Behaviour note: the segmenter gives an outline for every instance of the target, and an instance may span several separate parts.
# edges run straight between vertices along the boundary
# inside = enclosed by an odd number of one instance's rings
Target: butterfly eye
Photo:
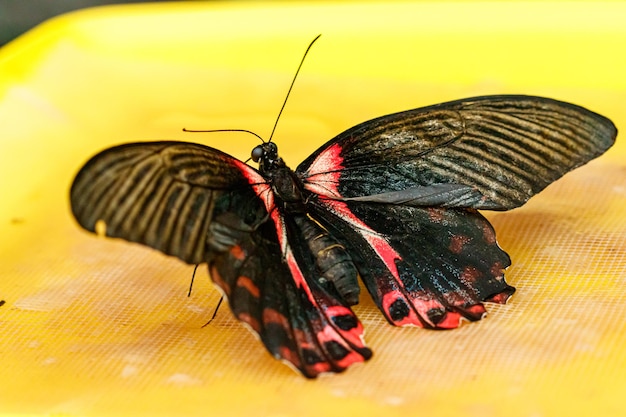
[[[251,153],[251,158],[254,162],[258,162],[264,154],[264,151],[262,145],[259,145],[254,148],[253,149]]]

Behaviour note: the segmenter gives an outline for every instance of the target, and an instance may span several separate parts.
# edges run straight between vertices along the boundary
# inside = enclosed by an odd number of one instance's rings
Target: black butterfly
[[[341,372],[354,363],[368,360],[372,354],[362,341],[363,327],[349,306],[359,303],[358,276],[390,324],[440,329],[457,328],[462,317],[473,322],[485,316],[484,302],[504,303],[515,290],[504,281],[504,269],[510,265],[509,256],[497,246],[494,229],[476,209],[508,210],[519,206],[567,172],[604,153],[614,142],[617,132],[611,120],[576,105],[539,97],[513,95],[470,98],[388,115],[359,124],[325,143],[293,171],[284,164],[273,141],[264,143],[252,149],[252,159],[260,164],[258,170],[220,151],[198,144],[172,141],[132,143],[110,148],[93,157],[79,172],[70,190],[73,213],[82,227],[93,232],[100,220],[106,225],[106,235],[142,243],[191,264],[208,263],[211,277],[227,296],[234,315],[255,332],[272,355],[292,365],[309,378],[324,372]]]

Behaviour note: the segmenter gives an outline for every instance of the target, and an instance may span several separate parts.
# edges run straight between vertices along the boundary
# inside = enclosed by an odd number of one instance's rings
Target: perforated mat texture
[[[121,416],[239,416],[421,415],[426,416],[626,416],[626,141],[621,139],[602,157],[564,177],[521,208],[509,212],[487,213],[513,263],[505,275],[518,291],[506,305],[488,305],[489,317],[453,331],[390,327],[365,294],[355,310],[365,326],[367,343],[374,351],[373,359],[342,374],[306,380],[269,356],[259,342],[222,307],[212,323],[204,328],[220,297],[201,266],[190,298],[186,295],[193,267],[144,247],[89,234],[78,228],[69,211],[68,190],[76,171],[91,155],[107,147],[127,141],[169,139],[202,142],[245,160],[258,141],[248,134],[183,134],[181,127],[201,129],[244,128],[268,136],[304,48],[317,33],[323,34],[306,61],[273,138],[292,167],[328,139],[355,124],[380,115],[473,95],[516,93],[542,95],[580,104],[613,119],[619,129],[626,121],[626,2],[466,2],[398,3],[176,3],[91,9],[53,19],[0,49],[0,298],[6,302],[0,309],[0,413],[6,415]]]

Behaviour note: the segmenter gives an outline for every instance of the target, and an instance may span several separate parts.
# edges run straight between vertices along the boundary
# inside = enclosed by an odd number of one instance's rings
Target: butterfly
[[[80,226],[94,233],[103,224],[107,235],[143,244],[191,264],[207,263],[211,278],[228,299],[233,315],[255,332],[270,353],[310,378],[329,372],[340,372],[373,356],[363,339],[363,326],[351,308],[361,298],[359,279],[390,325],[438,329],[455,329],[462,320],[478,321],[487,313],[483,302],[505,303],[515,289],[506,283],[503,272],[510,264],[510,258],[498,245],[493,227],[477,210],[508,210],[519,206],[566,173],[602,154],[613,144],[618,131],[609,119],[576,105],[547,98],[518,95],[497,95],[463,99],[383,116],[352,127],[321,146],[292,171],[279,156],[277,145],[270,140],[255,147],[250,154],[258,169],[216,149],[196,143],[169,141],[129,143],[107,149],[91,158],[77,174],[70,191],[71,209]]]

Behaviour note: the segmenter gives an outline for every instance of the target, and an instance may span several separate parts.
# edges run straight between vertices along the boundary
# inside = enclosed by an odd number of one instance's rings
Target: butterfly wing
[[[614,143],[617,132],[612,122],[604,117],[578,106],[550,99],[530,96],[486,96],[455,101],[385,116],[360,124],[342,133],[324,145],[303,162],[297,170],[309,191],[329,198],[392,203],[419,206],[468,207],[481,209],[506,210],[522,205],[532,196],[569,171],[600,155]]]
[[[283,247],[277,238],[275,223],[271,221],[262,224],[253,232],[248,234],[227,252],[213,254],[209,260],[210,274],[227,296],[234,315],[257,333],[269,352],[275,357],[283,360],[295,367],[305,376],[311,378],[325,372],[341,372],[354,363],[365,361],[371,357],[371,352],[363,343],[363,327],[347,304],[338,295],[326,288],[318,280],[307,278],[317,276],[314,265],[308,261],[307,248],[301,246],[302,240],[294,239],[294,246]],[[283,232],[292,231],[293,225],[281,218],[278,227]]]
[[[515,290],[504,281],[504,269],[510,265],[509,256],[497,246],[494,231],[488,221],[474,209],[454,209],[415,207],[400,205],[320,199],[310,205],[313,217],[326,227],[347,248],[357,267],[362,280],[379,308],[392,325],[412,325],[429,328],[446,329],[458,327],[461,317],[473,321],[481,319],[486,312],[482,301],[504,303]]]
[[[78,173],[71,188],[70,197],[72,211],[79,224],[87,230],[95,232],[99,220],[106,226],[106,235],[144,244],[191,264],[205,263],[207,252],[206,241],[216,205],[225,194],[249,188],[249,184],[233,158],[221,152],[204,146],[180,142],[147,142],[125,144],[108,149],[93,157]]]
[[[524,96],[492,96],[466,99],[385,116],[358,125],[342,133],[324,145],[303,162],[296,170],[306,189],[312,193],[309,204],[314,217],[341,240],[355,260],[361,276],[374,300],[390,322],[397,325],[410,324],[435,328],[450,328],[458,326],[459,318],[480,319],[485,311],[481,301],[504,302],[515,290],[504,281],[503,271],[510,263],[508,255],[498,247],[492,226],[475,209],[505,210],[519,206],[559,177],[601,154],[613,144],[616,134],[615,126],[606,118],[577,106],[549,99]]]
[[[73,183],[70,194],[72,210],[80,225],[91,232],[96,231],[98,222],[102,221],[108,235],[144,244],[192,264],[207,262],[214,282],[227,294],[233,314],[259,335],[266,348],[276,357],[287,361],[307,376],[313,377],[322,372],[341,371],[353,363],[367,360],[372,354],[362,341],[363,328],[353,313],[338,296],[319,284],[313,267],[307,260],[306,248],[300,246],[295,235],[293,247],[287,234],[294,226],[276,210],[272,189],[256,170],[222,152],[197,144],[177,142],[152,142],[127,144],[108,149],[92,158],[81,170]]]

